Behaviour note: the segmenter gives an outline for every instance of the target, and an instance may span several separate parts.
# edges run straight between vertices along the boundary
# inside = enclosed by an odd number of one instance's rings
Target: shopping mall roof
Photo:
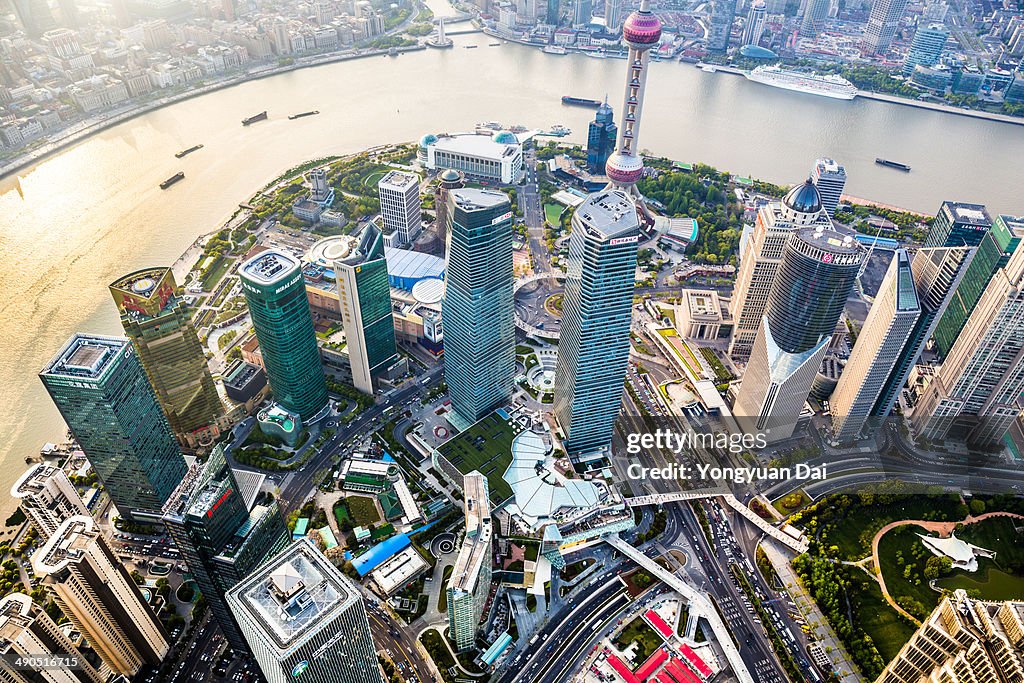
[[[503,476],[513,489],[515,502],[521,513],[533,523],[554,518],[559,511],[565,508],[589,508],[598,505],[601,495],[595,483],[578,479],[567,479],[553,468],[544,439],[537,433],[525,430],[514,439],[512,447],[513,460]]]
[[[443,278],[446,270],[446,264],[445,259],[430,254],[404,249],[385,247],[388,273],[392,286],[410,291],[417,282],[429,278]]]

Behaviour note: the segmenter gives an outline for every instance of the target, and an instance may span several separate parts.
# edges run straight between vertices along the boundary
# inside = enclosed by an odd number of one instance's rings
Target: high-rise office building
[[[127,339],[78,333],[74,335],[41,371],[40,378],[119,512],[127,518],[145,517],[157,513],[186,472],[185,462],[165,416],[149,383],[134,347]]]
[[[902,73],[905,78],[913,74],[916,65],[932,66],[938,62],[950,34],[942,24],[931,24],[926,26],[919,26],[914,35],[911,46],[903,65]]]
[[[365,227],[359,235],[338,243],[332,255],[345,334],[354,387],[367,394],[373,394],[376,378],[398,360],[383,237],[380,231],[371,224]]]
[[[896,252],[883,279],[852,352],[829,403],[833,433],[838,441],[845,442],[855,439],[861,432],[895,363],[904,350],[921,313],[909,255],[902,249]]]
[[[268,250],[258,254],[241,265],[238,270],[274,400],[306,421],[326,414],[329,404],[321,360],[299,260],[282,251]]]
[[[169,651],[166,632],[152,611],[140,590],[108,546],[91,517],[73,516],[64,521],[52,536],[32,557],[33,570],[50,592],[63,613],[74,625],[111,671],[129,677],[136,675],[143,665],[158,666]]]
[[[661,21],[649,9],[647,0],[642,0],[639,9],[629,15],[622,27],[623,42],[628,46],[626,80],[623,103],[620,113],[622,118],[615,152],[607,160],[605,170],[610,182],[609,187],[623,191],[635,199],[641,199],[635,185],[644,174],[644,163],[640,155],[639,132],[650,62],[650,50],[660,42],[662,30]]]
[[[64,633],[39,605],[34,603],[31,596],[15,591],[0,599],[0,679],[8,683],[105,683],[107,677],[93,666],[69,636]],[[62,658],[75,661],[73,666],[61,667],[54,666],[33,668],[14,665],[18,657],[29,659]]]
[[[965,590],[957,590],[942,598],[938,605],[877,679],[874,683],[918,683],[922,681],[941,681],[945,683],[973,683],[981,681],[1004,682],[1024,680],[1024,601],[986,602],[969,598]]]
[[[591,173],[600,174],[604,172],[606,163],[609,157],[615,149],[617,133],[617,127],[613,119],[613,111],[605,99],[598,109],[594,120],[589,123],[588,130],[587,153],[587,165]]]
[[[1006,265],[1024,236],[1024,219],[1000,215],[993,222],[991,228],[984,236],[968,266],[962,281],[955,291],[949,305],[935,329],[934,336],[936,352],[941,357],[945,357],[949,352],[989,282],[998,270]]]
[[[263,674],[268,683],[286,683],[299,680],[309,683],[383,683],[362,597],[357,587],[306,538],[301,538],[268,561],[227,593],[226,599]]]
[[[440,246],[441,255],[444,256],[446,251],[448,218],[448,193],[452,190],[461,188],[465,186],[465,173],[454,169],[446,169],[438,175],[434,196],[435,222],[436,235]]]
[[[887,52],[898,28],[906,8],[907,0],[874,0],[865,29],[865,33],[861,41],[861,49],[868,53],[881,55]]]
[[[953,293],[963,277],[975,249],[971,247],[941,247],[919,249],[912,258],[911,269],[920,306],[920,313],[903,349],[894,362],[892,368],[884,382],[869,417],[885,417],[891,413],[899,399],[899,395],[932,335],[939,320],[948,306]]]
[[[448,217],[448,257],[442,315],[445,327],[445,377],[453,409],[451,416],[461,428],[467,427],[511,399],[515,374],[515,339],[513,311],[512,212],[508,196],[501,192],[475,189],[457,189],[449,192]]]
[[[25,32],[31,38],[39,38],[45,31],[58,27],[46,0],[12,0],[11,4],[17,18]]]
[[[378,191],[381,208],[381,216],[384,234],[390,235],[390,246],[405,246],[411,244],[420,230],[421,218],[421,204],[419,188],[419,178],[416,174],[397,170],[392,170],[382,177],[378,183]]]
[[[751,4],[747,17],[742,36],[741,45],[758,45],[764,34],[767,14],[767,3],[763,0],[754,0]]]
[[[622,0],[605,0],[604,7],[604,14],[606,25],[609,30],[617,29],[622,20]]]
[[[822,209],[829,219],[833,218],[846,184],[847,178],[845,167],[830,158],[819,158],[816,162],[810,177],[819,194]]]
[[[493,534],[487,478],[475,470],[464,477],[463,486],[466,527],[465,536],[446,590],[448,606],[449,637],[459,651],[472,648],[483,617],[492,577],[492,548]]]
[[[593,0],[573,0],[573,18],[572,25],[578,27],[582,27],[588,25],[591,21],[593,14]]]
[[[709,20],[706,42],[706,48],[711,51],[722,52],[727,50],[731,36],[731,32],[736,10],[737,0],[711,0],[710,5],[711,14]]]
[[[992,223],[985,205],[946,201],[941,206],[930,228],[925,241],[925,247],[951,247],[968,246],[975,247],[980,245],[986,233],[990,230]]]
[[[768,295],[778,269],[786,242],[795,229],[812,225],[819,221],[823,209],[820,194],[813,181],[809,179],[802,184],[796,186],[779,202],[772,202],[759,208],[752,234],[741,249],[740,266],[733,295],[730,302],[730,313],[735,323],[729,349],[730,356],[735,362],[744,363],[749,359],[767,305]]]
[[[16,481],[11,490],[12,498],[18,500],[21,509],[44,541],[50,538],[63,521],[72,516],[90,514],[80,496],[62,468],[46,463],[38,463],[33,465]]]
[[[547,0],[545,22],[549,25],[554,26],[558,26],[560,19],[560,0]]]
[[[748,433],[763,433],[770,443],[792,436],[819,367],[853,286],[864,255],[863,247],[852,236],[819,225],[796,230],[786,242],[750,359],[738,391],[733,411],[738,424]]]
[[[121,322],[126,334],[133,344],[151,385],[174,433],[183,447],[190,448],[209,443],[219,435],[225,419],[225,410],[208,367],[203,348],[192,322],[190,309],[180,295],[170,268],[150,268],[133,272],[120,278],[108,287],[120,313]]]
[[[1017,249],[1004,267],[993,276],[941,366],[919,400],[912,418],[916,430],[927,439],[964,438],[976,446],[993,445],[1006,431],[1020,412],[1018,401],[1024,388],[1024,249]]]
[[[799,31],[800,36],[810,38],[814,38],[824,29],[825,23],[829,13],[830,0],[807,0]]]
[[[218,445],[204,464],[195,464],[169,501],[164,511],[163,522],[219,625],[229,644],[235,651],[247,652],[247,644],[226,602],[225,593],[267,560],[283,550],[290,540],[290,533],[276,501],[269,497],[259,495],[259,486],[243,488],[234,472],[228,467],[222,447]]]
[[[621,190],[605,190],[588,196],[576,209],[572,221],[572,234],[569,242],[562,322],[555,376],[554,413],[563,432],[563,446],[571,456],[608,447],[621,403],[630,345],[629,341],[638,240],[640,233],[638,215],[632,199]]]

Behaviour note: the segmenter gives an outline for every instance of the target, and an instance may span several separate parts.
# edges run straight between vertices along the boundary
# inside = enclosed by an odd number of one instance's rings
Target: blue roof
[[[388,275],[391,286],[401,289],[410,290],[415,283],[425,278],[444,278],[446,267],[445,259],[429,254],[403,249],[385,247]]]
[[[778,55],[772,50],[755,45],[745,45],[740,48],[740,54],[745,57],[757,59],[777,59]]]
[[[487,666],[492,665],[505,649],[512,643],[513,639],[507,631],[504,631],[485,652],[481,658]]]
[[[398,534],[374,546],[366,552],[352,560],[353,566],[361,578],[367,574],[391,557],[410,546],[411,542],[408,534]]]
[[[309,523],[309,518],[299,518],[296,522],[292,536],[293,539],[301,538],[306,535]]]

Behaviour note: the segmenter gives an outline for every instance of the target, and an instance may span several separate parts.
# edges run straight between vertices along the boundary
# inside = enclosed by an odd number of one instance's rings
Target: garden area
[[[632,652],[632,662],[639,663],[645,661],[663,642],[661,638],[648,623],[638,617],[624,627],[621,632],[613,638],[613,644],[621,651],[626,652],[631,646],[635,648]]]

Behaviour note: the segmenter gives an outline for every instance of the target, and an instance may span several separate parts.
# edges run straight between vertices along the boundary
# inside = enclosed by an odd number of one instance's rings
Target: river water
[[[0,487],[8,487],[23,470],[22,459],[63,434],[64,425],[35,375],[66,338],[76,330],[114,334],[121,332],[106,285],[136,267],[171,264],[197,237],[218,227],[241,201],[279,173],[311,157],[353,152],[379,143],[414,140],[426,132],[469,130],[481,120],[540,127],[562,124],[575,130],[569,140],[583,142],[592,110],[561,105],[560,96],[604,97],[618,108],[624,63],[579,55],[555,56],[516,44],[488,45],[495,40],[475,34],[455,36],[456,48],[336,63],[257,80],[176,104],[108,129],[15,176],[0,181],[0,336],[0,384],[5,388],[0,410]],[[689,65],[665,62],[652,64],[640,146],[681,161],[704,161],[722,169],[781,183],[801,181],[818,155],[831,155],[848,167],[848,194],[933,213],[943,199],[983,202],[996,212],[1021,214],[1020,169],[1024,154],[1024,128],[864,100],[837,101],[768,88],[729,74],[706,74]],[[877,155],[912,165],[909,175],[874,165]],[[271,120],[242,128],[239,119],[267,108]],[[180,169],[186,179],[163,192],[157,184]],[[206,147],[178,161],[172,153],[200,142]],[[318,108],[322,114],[289,122],[286,114]]]

